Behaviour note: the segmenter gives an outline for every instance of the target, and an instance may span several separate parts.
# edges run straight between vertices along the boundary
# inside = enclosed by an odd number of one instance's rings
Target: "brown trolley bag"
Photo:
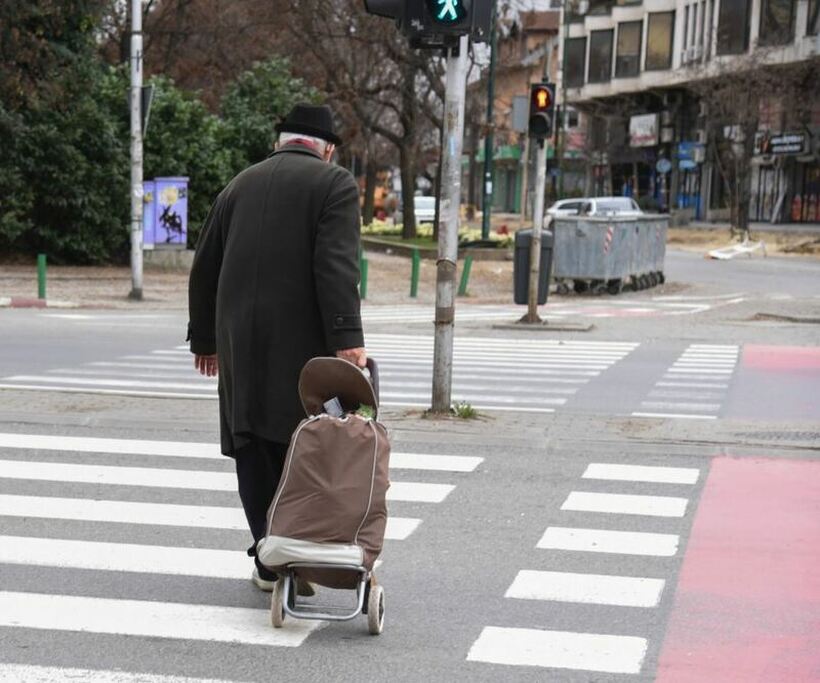
[[[295,574],[304,579],[332,588],[355,588],[362,574],[348,568],[354,566],[370,572],[382,549],[387,519],[386,494],[389,484],[388,472],[390,448],[386,429],[377,419],[377,381],[375,364],[369,363],[372,382],[354,365],[341,358],[313,358],[304,367],[299,378],[299,394],[308,417],[300,423],[292,436],[280,482],[269,510],[266,536],[257,544],[257,555],[262,564],[274,571],[283,572],[290,565],[296,565]],[[334,397],[338,398],[345,413],[343,417],[334,417],[324,412],[323,404]],[[355,413],[362,405],[372,408],[372,417],[363,417]],[[323,567],[301,567],[300,564],[319,564]],[[335,569],[332,564],[348,567]]]

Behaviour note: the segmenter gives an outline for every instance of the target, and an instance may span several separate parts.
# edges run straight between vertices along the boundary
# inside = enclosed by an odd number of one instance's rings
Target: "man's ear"
[[[335,152],[335,145],[329,143],[326,147],[325,159],[328,163],[332,160],[334,152]]]

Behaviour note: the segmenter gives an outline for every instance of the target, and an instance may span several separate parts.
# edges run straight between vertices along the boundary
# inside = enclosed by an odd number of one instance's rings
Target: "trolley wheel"
[[[566,295],[570,292],[569,287],[566,282],[562,281],[557,284],[557,290],[556,290],[558,295]]]
[[[611,295],[615,295],[619,294],[622,290],[623,284],[622,280],[618,279],[613,279],[615,280],[610,280],[607,284],[607,292]]]
[[[284,579],[281,578],[275,582],[271,599],[271,623],[274,628],[282,628],[284,623],[285,615],[283,600],[283,589]]]
[[[573,288],[576,293],[581,294],[587,292],[589,288],[589,283],[583,280],[574,280],[573,284]]]
[[[368,631],[372,635],[378,635],[382,633],[384,621],[385,603],[383,586],[379,585],[371,585],[368,598],[367,605]]]
[[[640,290],[646,290],[649,286],[649,281],[648,277],[644,274],[643,274],[638,277],[638,284]]]
[[[658,274],[658,278],[659,284],[664,284],[665,282],[665,275],[662,271],[658,271],[657,276]]]
[[[651,272],[648,276],[649,282],[649,286],[652,288],[656,287],[659,283],[657,275],[655,272]]]

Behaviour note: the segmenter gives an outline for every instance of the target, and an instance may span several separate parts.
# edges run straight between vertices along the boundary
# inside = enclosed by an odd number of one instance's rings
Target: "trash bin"
[[[530,256],[533,230],[519,230],[515,235],[514,268],[514,304],[523,305],[528,304],[528,299],[530,264]],[[541,255],[538,291],[538,305],[546,303],[551,272],[553,247],[553,232],[543,229],[541,237]]]
[[[154,243],[157,248],[173,248],[186,249],[187,243],[188,177],[161,177],[155,179],[155,214]]]

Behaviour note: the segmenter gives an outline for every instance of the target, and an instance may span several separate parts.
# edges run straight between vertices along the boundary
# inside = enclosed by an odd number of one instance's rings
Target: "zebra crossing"
[[[137,595],[98,595],[59,583],[61,574],[44,591],[4,581],[0,593],[0,628],[100,634],[121,638],[149,638],[298,648],[323,622],[290,620],[284,629],[272,629],[265,598],[249,582],[252,565],[245,551],[249,537],[243,511],[239,508],[232,462],[220,455],[217,444],[54,434],[0,433],[0,572],[13,566],[67,570],[82,587],[95,585],[100,572],[136,573],[148,577],[185,577],[208,581],[237,581],[246,587],[253,605],[174,602],[151,593],[149,580]],[[385,561],[390,562],[390,544],[409,540],[435,505],[443,503],[465,476],[469,476],[483,462],[483,457],[396,451],[391,458],[390,516],[386,536]],[[74,671],[0,663],[0,680],[16,680],[14,672],[31,675],[31,680],[65,680]],[[153,681],[152,677],[117,671],[115,680]],[[108,680],[106,671],[96,671],[85,680]],[[214,583],[214,590],[203,592],[206,597],[220,592]],[[195,542],[179,543],[178,538],[189,536]],[[95,667],[95,660],[74,664]],[[212,536],[205,544],[195,540]]]
[[[535,546],[546,564],[559,553],[595,553],[610,559],[613,566],[621,555],[660,558],[671,567],[680,547],[679,529],[669,528],[667,533],[618,529],[606,516],[621,515],[646,519],[649,528],[656,528],[656,523],[649,525],[651,518],[668,518],[667,526],[680,525],[688,510],[692,489],[701,475],[697,468],[646,466],[607,462],[592,462],[581,476],[585,489],[595,489],[594,482],[608,482],[640,490],[641,486],[670,487],[669,493],[682,493],[687,495],[649,495],[629,493],[602,493],[592,490],[571,491],[560,508],[562,512],[583,513],[590,526],[571,527],[558,524],[549,526]],[[483,628],[467,654],[467,661],[488,664],[619,674],[641,674],[649,646],[649,638],[643,633],[596,633],[591,623],[591,631],[546,629],[527,624],[510,626],[492,624]],[[560,623],[561,605],[581,604],[604,609],[616,608],[653,610],[658,608],[665,596],[667,578],[663,575],[625,576],[614,573],[575,572],[546,570],[531,565],[519,571],[504,595],[504,600],[525,600],[540,603]],[[608,623],[620,623],[616,616],[608,619]]]
[[[463,336],[455,338],[453,368],[453,401],[466,401],[481,410],[550,413],[563,406],[584,386],[627,357],[638,347],[638,343]],[[216,399],[217,379],[201,377],[194,370],[190,354],[185,345],[120,356],[112,360],[92,361],[75,368],[56,368],[37,374],[16,374],[1,379],[0,388],[9,388],[149,397],[197,399]],[[384,334],[368,334],[366,340],[370,354],[380,362],[381,405],[399,407],[426,407],[430,405],[433,355],[433,340],[431,336]]]
[[[646,400],[641,403],[641,410],[631,413],[636,417],[713,420],[719,417],[722,403],[727,396],[731,380],[736,368],[739,356],[739,345],[691,344],[680,356],[657,383]]]

